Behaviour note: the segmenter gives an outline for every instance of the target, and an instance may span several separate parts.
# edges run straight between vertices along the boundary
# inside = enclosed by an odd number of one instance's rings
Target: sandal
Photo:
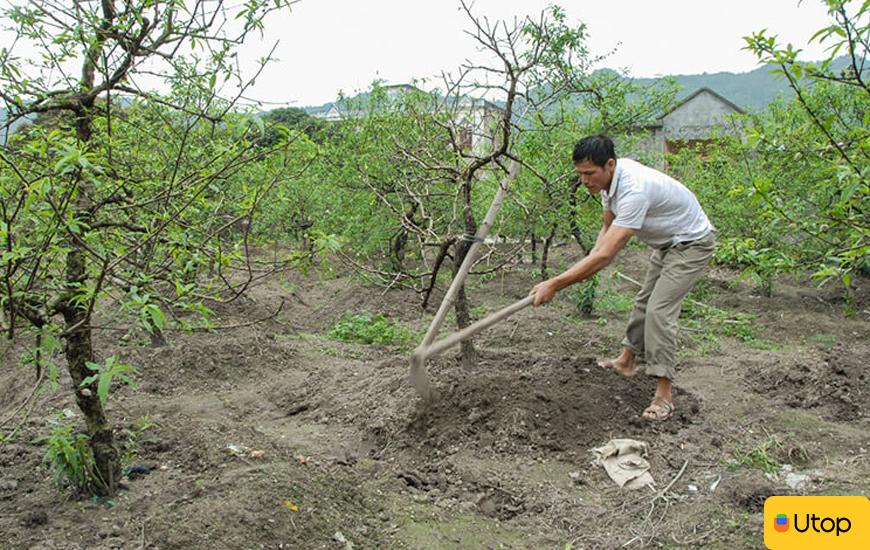
[[[626,372],[616,367],[613,360],[604,360],[599,362],[598,360],[597,365],[602,368],[613,371],[622,376],[627,377],[631,377],[635,375],[637,371],[637,366],[630,370]]]
[[[663,421],[673,416],[675,409],[674,404],[660,397],[655,397],[650,406],[645,409],[641,416],[643,418],[650,421]]]

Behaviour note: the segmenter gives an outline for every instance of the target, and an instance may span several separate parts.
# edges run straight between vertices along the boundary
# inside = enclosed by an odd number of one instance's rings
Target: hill
[[[677,99],[682,99],[701,87],[711,88],[748,112],[763,109],[780,94],[791,94],[787,81],[778,75],[772,74],[773,66],[766,65],[749,72],[742,73],[722,72],[671,76],[681,88]],[[643,85],[649,85],[654,83],[659,79],[653,78],[637,78],[633,81]]]
[[[746,111],[755,111],[763,109],[778,96],[782,94],[791,94],[787,81],[782,77],[771,72],[776,68],[772,65],[763,65],[753,70],[742,73],[725,72],[679,75],[670,76],[681,86],[677,99],[682,99],[701,87],[711,88]],[[322,105],[303,107],[306,112],[314,116],[323,115],[336,103],[340,106],[342,102],[328,102]],[[846,56],[836,59],[832,64],[833,70],[839,70],[846,66]],[[642,85],[651,85],[660,78],[633,78],[634,81]],[[364,97],[366,92],[350,98]]]

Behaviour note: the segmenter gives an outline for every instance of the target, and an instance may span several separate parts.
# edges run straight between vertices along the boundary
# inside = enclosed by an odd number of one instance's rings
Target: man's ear
[[[615,169],[616,161],[614,158],[609,158],[606,163],[606,169],[612,173]]]

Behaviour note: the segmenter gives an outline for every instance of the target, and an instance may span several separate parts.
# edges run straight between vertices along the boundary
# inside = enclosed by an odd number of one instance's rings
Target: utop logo
[[[794,513],[794,526],[796,531],[800,533],[804,533],[811,530],[816,533],[833,533],[837,536],[847,533],[852,529],[851,520],[846,517],[820,517],[813,514],[800,515]],[[788,515],[784,514],[777,514],[774,519],[774,529],[778,532],[787,532],[790,527]],[[800,525],[803,519],[803,526]]]
[[[821,548],[837,548],[837,550],[865,550],[870,548],[870,500],[863,496],[818,496],[772,496],[765,500],[764,523],[764,543],[769,550],[817,550]]]

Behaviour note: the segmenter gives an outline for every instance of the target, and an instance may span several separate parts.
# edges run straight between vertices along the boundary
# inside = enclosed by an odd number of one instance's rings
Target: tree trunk
[[[469,326],[472,322],[465,290],[465,281],[459,288],[454,306],[456,315],[457,325],[459,330]],[[464,214],[464,223],[465,233],[471,237],[477,233],[477,225],[473,213],[471,202],[471,182],[467,180],[463,182]],[[455,247],[455,254],[453,266],[453,277],[455,278],[473,242],[465,239],[459,239]],[[463,365],[467,367],[477,366],[477,353],[471,338],[461,342],[461,356]]]
[[[4,279],[6,283],[7,307],[0,312],[0,321],[3,321],[4,316],[8,313],[8,325],[6,333],[7,340],[12,341],[15,335],[14,329],[15,327],[15,313],[13,297],[12,280],[12,262],[7,263],[6,272]],[[13,242],[13,231],[11,225],[7,225],[6,249],[11,255]],[[4,219],[5,217],[5,207],[4,209]]]
[[[532,267],[537,263],[537,236],[533,231],[531,234],[531,246],[530,259],[530,263]]]
[[[450,245],[451,245],[455,242],[455,238],[448,238],[440,245],[438,254],[435,261],[429,285],[424,294],[424,298],[422,304],[422,308],[424,311],[427,307],[436,283],[438,274],[441,266],[446,256]]]
[[[87,233],[83,232],[78,239],[73,235],[69,236],[69,250],[66,260],[66,281],[68,296],[62,306],[67,336],[64,349],[77,403],[85,417],[90,446],[94,460],[95,486],[91,488],[97,495],[114,495],[121,475],[120,455],[114,441],[112,429],[106,418],[104,410],[98,396],[96,381],[82,389],[81,382],[93,373],[87,368],[87,362],[94,362],[89,303],[98,296],[82,301],[77,299],[76,292],[87,287],[88,277],[86,266],[86,246],[83,241]],[[76,114],[76,131],[79,142],[87,148],[91,141],[94,103],[93,99],[80,102]],[[78,187],[73,210],[76,221],[89,223],[91,214],[90,187],[84,178],[79,177],[75,182]],[[82,80],[83,88],[88,89],[93,86],[94,70],[92,61],[96,57],[91,57],[85,63]]]
[[[576,217],[579,215],[579,207],[577,199],[577,193],[580,183],[579,178],[573,185],[571,189],[569,202],[571,207],[570,227],[572,235],[585,255],[588,254],[591,249],[586,240],[583,236]],[[588,201],[588,195],[586,199]]]
[[[556,224],[553,224],[550,234],[544,239],[543,246],[541,261],[541,280],[547,280],[548,264],[548,257],[550,248],[556,232]]]
[[[470,325],[472,321],[465,289],[465,283],[463,282],[458,291],[454,305],[455,315],[456,313],[457,328],[460,330]],[[461,342],[461,359],[464,367],[470,367],[476,366],[477,362],[477,353],[473,343],[473,339],[470,338]],[[455,250],[455,257],[453,267],[453,277],[455,278],[470,247],[471,243],[465,240],[459,240],[456,245]]]
[[[392,257],[391,262],[395,271],[400,272],[404,272],[404,263],[407,243],[409,238],[409,233],[405,225],[415,225],[414,218],[418,207],[415,202],[408,213],[403,213],[403,220],[391,244],[391,251]]]
[[[96,381],[83,389],[81,385],[82,381],[93,373],[87,368],[87,363],[94,360],[91,330],[87,317],[87,310],[70,298],[65,305],[64,310],[65,328],[70,331],[66,339],[65,352],[78,406],[85,417],[90,446],[95,461],[96,486],[92,488],[97,495],[113,495],[117,488],[117,483],[121,476],[119,451],[115,445],[111,427],[108,423],[101,403],[98,396]],[[67,256],[67,283],[74,289],[79,284],[83,285],[87,278],[85,266],[84,251],[76,244],[72,242],[70,251]]]
[[[397,272],[403,272],[404,270],[405,249],[408,238],[408,233],[401,227],[391,242],[390,251],[391,254],[390,259],[391,268]]]

